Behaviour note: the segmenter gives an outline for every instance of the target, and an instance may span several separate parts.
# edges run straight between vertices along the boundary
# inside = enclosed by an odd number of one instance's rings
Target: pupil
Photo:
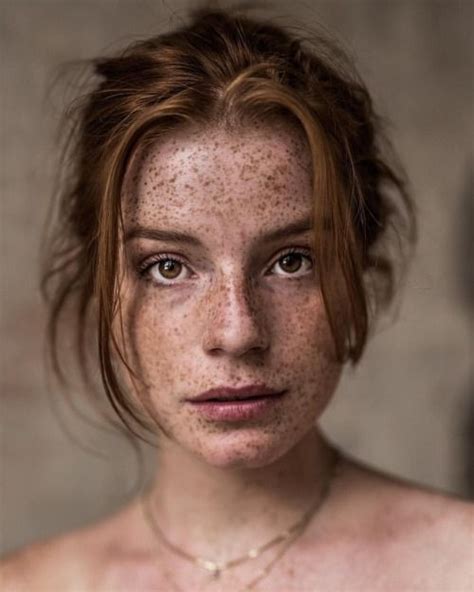
[[[179,269],[176,274],[177,266],[181,264],[170,259],[160,262],[159,268],[160,266],[160,271],[165,277],[169,279],[173,279],[179,275]]]
[[[299,255],[295,254],[289,254],[285,256],[284,256],[282,260],[282,266],[288,268],[285,270],[292,272],[296,271],[300,268],[301,264],[301,259]],[[293,263],[296,263],[296,267],[291,265],[292,260],[293,258]],[[287,265],[287,264],[289,260],[289,265]]]

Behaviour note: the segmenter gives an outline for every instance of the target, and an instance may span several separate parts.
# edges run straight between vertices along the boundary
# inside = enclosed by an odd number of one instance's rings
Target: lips
[[[264,420],[270,413],[278,408],[287,391],[278,391],[261,384],[256,384],[238,388],[234,387],[221,387],[211,389],[195,397],[185,400],[191,409],[209,421],[218,422],[234,422],[240,427],[243,422]]]
[[[216,402],[237,401],[255,399],[279,395],[283,392],[270,388],[263,384],[254,384],[241,387],[231,387],[229,386],[213,388],[202,393],[195,397],[186,399],[191,402]]]

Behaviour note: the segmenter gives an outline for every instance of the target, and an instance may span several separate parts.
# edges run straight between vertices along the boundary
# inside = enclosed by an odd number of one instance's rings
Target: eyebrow
[[[141,238],[158,241],[179,243],[197,247],[203,247],[202,242],[197,237],[190,234],[174,230],[169,230],[136,226],[125,232],[124,243],[134,239]],[[306,217],[295,221],[285,226],[267,231],[260,236],[257,240],[259,243],[272,242],[306,232],[312,229],[313,225],[310,217]]]

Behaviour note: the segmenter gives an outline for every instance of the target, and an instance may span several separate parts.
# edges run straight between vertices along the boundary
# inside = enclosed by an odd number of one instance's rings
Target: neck
[[[315,427],[297,444],[282,457],[268,466],[257,468],[224,468],[211,466],[170,441],[159,446],[157,478],[151,492],[151,502],[154,516],[168,539],[188,552],[218,560],[225,559],[246,551],[273,538],[302,518],[303,514],[313,505],[323,491],[332,459],[330,447]]]

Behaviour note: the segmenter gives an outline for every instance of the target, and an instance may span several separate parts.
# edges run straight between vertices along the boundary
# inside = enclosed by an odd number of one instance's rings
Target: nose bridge
[[[255,290],[255,286],[251,279],[247,277],[243,269],[230,268],[226,271],[221,271],[210,288],[206,296],[207,317],[205,325],[205,332],[204,345],[206,349],[220,349],[238,355],[242,354],[251,349],[267,347],[267,332],[265,328],[264,312]]]

